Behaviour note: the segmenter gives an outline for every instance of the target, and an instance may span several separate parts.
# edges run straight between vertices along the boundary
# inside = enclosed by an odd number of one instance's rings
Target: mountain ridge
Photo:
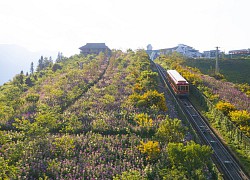
[[[0,74],[1,72],[0,81],[0,85],[2,85],[12,79],[14,76],[22,71],[25,73],[27,72],[29,73],[30,71],[30,67],[32,61],[34,63],[34,67],[41,56],[51,56],[55,58],[57,53],[48,51],[33,52],[21,46],[13,44],[0,44]]]

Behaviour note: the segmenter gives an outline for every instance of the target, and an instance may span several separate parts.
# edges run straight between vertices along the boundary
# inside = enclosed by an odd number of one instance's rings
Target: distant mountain
[[[14,45],[0,44],[0,85],[2,85],[12,79],[15,75],[20,73],[22,70],[26,75],[26,72],[30,72],[30,66],[32,61],[34,64],[34,68],[35,68],[38,61],[42,54],[45,58],[46,57],[52,56],[52,59],[56,57],[57,52],[32,52],[20,46],[16,45]]]

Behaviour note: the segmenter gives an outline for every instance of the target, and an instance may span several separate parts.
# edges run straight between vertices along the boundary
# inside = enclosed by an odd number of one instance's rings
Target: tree
[[[44,63],[43,61],[44,65],[43,66],[44,68],[48,67],[53,64],[53,63],[52,59],[48,59],[46,56],[44,59]]]
[[[39,72],[40,71],[48,67],[51,67],[53,63],[53,61],[51,57],[49,58],[45,57],[45,59],[42,55],[41,57],[38,61],[37,71]]]
[[[48,62],[53,63],[52,57],[50,55],[49,60],[50,61]]]
[[[33,74],[34,72],[34,66],[33,62],[31,62],[30,73]]]
[[[13,84],[17,85],[15,86],[23,85],[24,83],[24,76],[21,70],[21,73],[17,75],[13,78]]]
[[[160,124],[158,130],[157,128],[156,136],[159,140],[160,141],[164,143],[175,142],[180,142],[183,140],[184,136],[185,129],[182,125],[180,120],[176,118],[174,119],[172,119],[167,116],[166,116],[165,120],[163,120]]]
[[[19,76],[17,76],[20,82],[20,84],[24,84],[24,74],[23,70],[21,71]]]
[[[34,85],[30,77],[27,77],[25,81],[25,85],[26,84],[30,87]]]
[[[56,61],[57,63],[62,62],[63,58],[63,56],[62,52],[58,52],[57,58]]]
[[[160,175],[161,175],[163,180],[187,180],[186,174],[185,171],[180,170],[176,168],[172,168],[172,169],[167,168],[165,169],[164,169],[160,171]]]
[[[58,70],[62,69],[62,66],[60,64],[56,63],[54,65],[53,63],[52,70],[54,72]]]
[[[167,149],[168,158],[172,166],[172,168],[177,169],[181,171],[184,171],[188,179],[198,179],[201,177],[205,177],[204,174],[207,171],[203,171],[208,167],[211,167],[211,160],[210,160],[212,153],[212,151],[210,147],[205,145],[202,146],[192,141],[188,142],[186,146],[182,143],[169,143],[166,149]]]
[[[42,55],[41,57],[38,61],[37,71],[41,71],[44,67],[44,60]]]

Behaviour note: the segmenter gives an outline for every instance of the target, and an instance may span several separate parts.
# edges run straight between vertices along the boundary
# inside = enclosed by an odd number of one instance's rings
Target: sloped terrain
[[[0,134],[0,162],[2,169],[0,173],[1,177],[15,179],[123,179],[127,177],[138,179],[160,179],[173,177],[180,178],[195,178],[199,177],[210,178],[217,176],[210,161],[211,150],[205,146],[201,146],[192,142],[186,142],[184,147],[183,140],[189,131],[180,120],[171,118],[175,112],[174,106],[159,89],[163,87],[160,83],[158,74],[151,69],[155,69],[145,52],[141,50],[123,52],[118,50],[113,52],[110,58],[104,54],[84,56],[78,55],[68,58],[61,59],[54,63],[44,63],[41,59],[38,71],[28,76],[20,74],[15,77],[13,81],[0,87],[0,101],[1,105],[0,114],[1,129]],[[191,159],[196,159],[196,161],[189,162],[190,166],[186,163]],[[202,158],[196,155],[200,153],[205,154]]]

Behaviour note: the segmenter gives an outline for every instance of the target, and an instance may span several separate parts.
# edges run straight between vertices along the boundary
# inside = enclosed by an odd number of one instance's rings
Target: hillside
[[[145,52],[140,50],[136,52],[130,51],[124,53],[118,50],[109,57],[104,54],[83,56],[78,54],[69,58],[64,58],[55,63],[40,60],[38,64],[38,71],[28,76],[19,74],[10,82],[0,87],[0,146],[0,162],[2,169],[0,176],[6,178],[19,179],[124,179],[128,177],[135,179],[160,179],[173,177],[190,179],[200,177],[206,178],[211,177],[216,178],[217,176],[210,158],[212,152],[210,148],[192,142],[192,132],[186,124],[177,118],[178,114],[167,93],[163,94],[164,90],[153,65]],[[202,159],[199,154],[203,154]]]
[[[223,74],[226,79],[231,82],[236,83],[246,83],[250,84],[249,72],[250,66],[250,60],[248,59],[238,59],[240,60],[232,59],[228,59],[226,60],[219,60],[219,63],[220,73]],[[213,59],[188,59],[185,61],[185,65],[192,67],[196,67],[196,68],[200,69],[201,72],[205,74],[211,75],[214,73],[215,67],[215,60]]]

